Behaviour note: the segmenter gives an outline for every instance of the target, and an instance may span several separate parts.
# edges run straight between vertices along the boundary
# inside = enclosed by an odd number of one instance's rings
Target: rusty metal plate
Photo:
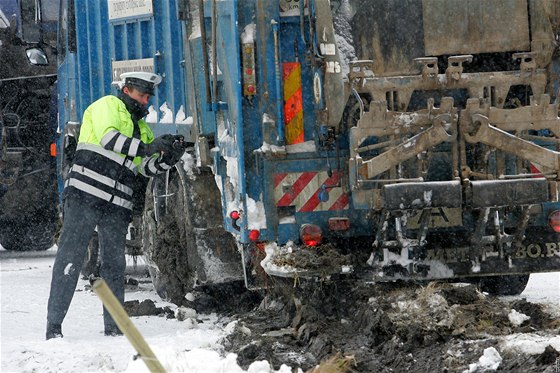
[[[426,55],[473,54],[491,52],[518,51],[530,51],[529,22],[527,0],[423,0],[423,18],[425,51]]]

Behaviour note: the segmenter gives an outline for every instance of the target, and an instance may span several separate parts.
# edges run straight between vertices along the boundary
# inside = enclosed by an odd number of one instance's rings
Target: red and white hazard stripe
[[[349,208],[349,201],[348,194],[343,192],[340,186],[332,187],[338,184],[339,178],[339,173],[334,171],[330,178],[326,171],[316,172],[280,173],[274,175],[274,192],[276,205],[281,207],[288,206],[295,206],[297,212],[329,211],[330,210],[344,210]],[[323,185],[327,188],[329,199],[325,203],[319,200],[318,195]]]

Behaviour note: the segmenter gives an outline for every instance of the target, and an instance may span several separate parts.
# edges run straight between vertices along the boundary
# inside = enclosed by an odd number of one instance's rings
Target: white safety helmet
[[[127,86],[135,88],[144,93],[152,95],[154,94],[154,89],[157,85],[161,83],[162,79],[160,75],[148,72],[128,72],[120,75],[121,83],[123,86]]]

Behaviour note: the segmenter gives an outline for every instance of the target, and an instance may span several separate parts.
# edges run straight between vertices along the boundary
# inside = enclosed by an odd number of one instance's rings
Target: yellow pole
[[[97,294],[119,328],[124,334],[136,350],[150,371],[156,373],[165,373],[166,371],[140,333],[130,319],[122,306],[111,290],[103,279],[96,279],[92,286],[93,291]]]

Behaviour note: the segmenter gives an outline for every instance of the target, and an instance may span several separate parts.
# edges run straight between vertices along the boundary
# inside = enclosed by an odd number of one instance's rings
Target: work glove
[[[154,139],[154,141],[148,144],[144,144],[144,152],[143,156],[151,156],[152,154],[165,152],[172,148],[175,141],[175,136],[170,134],[165,134]]]
[[[172,166],[178,162],[182,157],[185,152],[187,145],[184,141],[184,137],[181,135],[176,135],[171,147],[164,151],[161,157],[161,161],[168,165]]]

